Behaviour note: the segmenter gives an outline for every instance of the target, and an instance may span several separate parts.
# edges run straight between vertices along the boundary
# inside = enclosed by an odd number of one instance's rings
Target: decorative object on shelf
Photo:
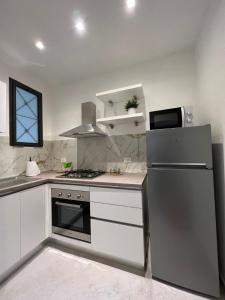
[[[134,95],[132,98],[133,99],[128,100],[125,106],[125,108],[129,115],[130,114],[136,114],[136,109],[137,109],[139,105],[138,101],[137,96]]]
[[[10,117],[10,145],[14,146],[43,147],[43,136],[42,113],[42,94],[39,92],[11,78],[9,78]]]

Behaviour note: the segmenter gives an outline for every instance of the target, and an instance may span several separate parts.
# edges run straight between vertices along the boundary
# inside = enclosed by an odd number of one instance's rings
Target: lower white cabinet
[[[14,194],[0,198],[0,275],[12,266],[19,261],[20,257],[20,200],[19,193]]]
[[[112,223],[108,221],[104,221],[93,219],[91,221],[91,235],[92,243],[94,250],[102,253],[128,262],[140,266],[144,267],[144,243],[143,228],[139,227],[131,226],[123,225],[125,224]]]
[[[33,188],[20,193],[21,195],[21,256],[24,256],[32,250],[42,242],[46,238],[45,231],[45,222],[46,218],[45,209],[46,206],[45,201],[45,186],[38,186],[40,187]]]

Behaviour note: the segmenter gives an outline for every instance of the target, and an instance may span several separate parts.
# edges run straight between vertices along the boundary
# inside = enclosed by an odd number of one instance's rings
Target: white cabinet
[[[107,204],[91,202],[91,209],[90,207],[91,213],[91,217],[107,220],[115,221],[123,223],[136,225],[141,226],[143,226],[143,214],[142,209],[138,208],[120,206],[116,205]]]
[[[24,256],[32,250],[42,242],[46,238],[45,231],[45,220],[46,215],[45,213],[46,209],[45,198],[45,186],[38,186],[40,187],[33,188],[20,193],[21,195],[21,256]]]
[[[108,222],[92,219],[91,222],[92,238],[92,242],[93,246],[96,251],[104,254],[127,262],[133,264],[143,267],[144,265],[144,245],[143,228]]]
[[[142,192],[140,191],[111,188],[103,188],[91,187],[90,190],[90,202],[94,202],[117,205],[123,206],[141,208],[142,210]]]
[[[90,190],[91,212],[91,242],[95,251],[103,254],[139,267],[144,267],[145,262],[144,247],[143,209],[142,204],[142,191],[107,188],[103,188],[91,187]]]
[[[14,194],[0,198],[0,274],[1,274],[11,267],[14,264],[19,261],[20,257],[20,200],[19,193]]]

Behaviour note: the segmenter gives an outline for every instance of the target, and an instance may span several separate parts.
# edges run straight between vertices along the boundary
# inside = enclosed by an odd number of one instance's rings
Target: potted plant
[[[125,108],[129,115],[130,114],[134,114],[136,113],[136,109],[137,109],[139,105],[138,100],[136,96],[133,96],[132,99],[128,100],[125,106]]]

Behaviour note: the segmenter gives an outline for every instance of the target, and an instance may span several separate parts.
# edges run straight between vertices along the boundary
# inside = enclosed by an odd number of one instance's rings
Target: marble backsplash
[[[119,168],[124,172],[142,172],[146,171],[146,149],[145,134],[139,134],[137,135],[109,136],[110,137],[97,137],[81,139],[74,139],[50,141],[44,141],[44,145],[42,148],[20,147],[9,147],[9,137],[0,136],[0,178],[15,176],[24,172],[26,167],[26,163],[29,159],[29,157],[38,162],[41,171],[52,170],[62,170],[61,158],[66,158],[66,160],[72,162],[74,168],[83,168],[102,169],[108,171],[114,168]],[[124,163],[125,156],[131,158],[131,163]]]
[[[145,134],[138,134],[136,135],[120,135],[116,136],[96,137],[81,139],[78,140],[77,145],[77,160],[79,168],[86,168],[101,169],[106,171],[110,171],[110,169],[119,168],[123,172],[146,172],[146,138]],[[124,158],[130,158],[132,162],[124,163]]]
[[[67,158],[67,160],[71,161],[76,165],[76,145],[75,140],[51,141],[44,141],[44,145],[40,148],[24,147],[13,147],[9,146],[9,137],[0,136],[0,178],[16,176],[24,172],[26,167],[26,163],[29,159],[29,157],[38,162],[40,167],[41,171],[54,170],[58,170],[62,168],[61,159],[63,157]]]

